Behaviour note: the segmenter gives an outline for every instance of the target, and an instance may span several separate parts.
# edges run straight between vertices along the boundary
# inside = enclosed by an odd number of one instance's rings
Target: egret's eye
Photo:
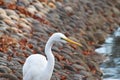
[[[60,39],[62,40],[66,40],[65,39],[61,37]]]

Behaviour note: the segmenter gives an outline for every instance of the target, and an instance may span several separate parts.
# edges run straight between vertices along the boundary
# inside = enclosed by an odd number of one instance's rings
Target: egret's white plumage
[[[41,75],[43,74],[41,74],[45,67],[46,67],[47,61],[45,57],[45,56],[38,54],[34,54],[32,55],[27,58],[25,63],[23,67],[23,72],[24,80],[38,80],[33,78],[35,77],[33,76],[36,76],[39,75],[37,76]],[[39,70],[38,71],[38,69],[39,69]]]
[[[54,33],[49,39],[45,47],[45,51],[46,57],[40,54],[34,54],[30,56],[26,59],[25,64],[23,66],[23,80],[50,80],[51,77],[53,72],[55,62],[54,57],[54,55],[52,53],[51,48],[55,41],[56,42],[60,42],[64,43],[68,42],[81,46],[81,44],[75,42],[67,38],[64,34],[60,33]]]

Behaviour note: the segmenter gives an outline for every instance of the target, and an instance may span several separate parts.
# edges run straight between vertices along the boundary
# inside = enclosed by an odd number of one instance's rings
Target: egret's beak
[[[82,47],[82,44],[76,42],[68,38],[63,38],[64,40],[70,43],[75,44],[81,47]]]

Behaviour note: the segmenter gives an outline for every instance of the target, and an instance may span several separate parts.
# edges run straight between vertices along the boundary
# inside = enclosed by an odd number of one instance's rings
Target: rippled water
[[[97,52],[105,55],[109,57],[106,62],[105,62],[101,65],[101,69],[103,72],[103,76],[104,74],[103,79],[106,80],[120,80],[120,28],[118,28],[114,33],[114,34],[109,37],[104,41],[106,42],[102,45],[103,46],[95,50]]]

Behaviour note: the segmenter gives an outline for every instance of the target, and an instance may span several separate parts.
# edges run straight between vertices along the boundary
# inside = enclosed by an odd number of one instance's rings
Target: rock
[[[4,14],[0,14],[0,20],[6,19],[10,20],[10,16],[9,18],[8,16]]]
[[[6,15],[6,13],[4,9],[0,8],[0,14]]]
[[[3,57],[4,55],[1,51],[0,53],[0,57]]]
[[[73,12],[74,12],[72,7],[68,6],[67,6],[64,8],[67,14],[73,14]]]
[[[8,73],[4,74],[0,74],[0,79],[3,80],[18,80],[18,79],[15,75],[11,74],[6,74]]]
[[[71,71],[75,71],[75,69],[73,67],[66,64],[65,64],[64,68]]]
[[[82,80],[84,76],[78,74],[74,74],[74,80]]]
[[[2,56],[0,59],[0,65],[5,66],[7,66],[8,63],[6,59],[6,58],[5,54],[3,58]]]
[[[33,3],[36,9],[39,11],[45,7],[39,2],[36,3]]]
[[[71,65],[76,69],[79,70],[85,70],[87,69],[83,66],[76,64]]]
[[[99,31],[95,33],[94,34],[94,35],[96,39],[97,41],[98,39],[98,43],[103,43],[105,40],[106,34],[104,32],[100,31]]]
[[[15,4],[13,3],[17,2],[17,0],[13,0],[9,1],[10,0],[4,0],[5,3],[8,3]],[[12,2],[11,3],[11,1],[12,1]]]
[[[0,66],[0,73],[11,73],[12,72],[11,69],[5,66]]]
[[[6,19],[8,18],[2,20],[4,21],[4,22],[10,26],[15,26],[15,23],[10,19]],[[10,17],[9,16],[9,18],[10,18]]]
[[[91,72],[87,72],[83,70],[82,71],[81,69],[80,74],[87,77],[92,77],[92,73]]]
[[[116,15],[120,15],[120,10],[114,7],[113,7],[112,11],[113,9],[113,11]]]
[[[18,17],[14,15],[12,15],[8,16],[12,19],[10,20],[19,21],[19,17]]]
[[[22,27],[22,31],[23,30],[26,32],[30,33],[31,29],[32,30],[30,26],[24,23],[20,23],[19,25],[21,29]]]
[[[47,3],[49,1],[47,0],[38,0],[41,2]]]
[[[57,2],[55,3],[57,7],[63,7],[63,4],[61,2]]]
[[[33,14],[35,14],[37,11],[35,7],[31,5],[27,8],[27,11]]]
[[[56,9],[56,5],[54,3],[50,2],[49,1],[48,6],[52,8],[52,9]]]
[[[33,1],[31,0],[19,0],[18,2],[17,0],[17,5],[22,6],[27,6]]]
[[[17,17],[18,17],[18,15],[15,11],[8,9],[4,10],[6,11],[6,13],[8,16],[13,15]]]

